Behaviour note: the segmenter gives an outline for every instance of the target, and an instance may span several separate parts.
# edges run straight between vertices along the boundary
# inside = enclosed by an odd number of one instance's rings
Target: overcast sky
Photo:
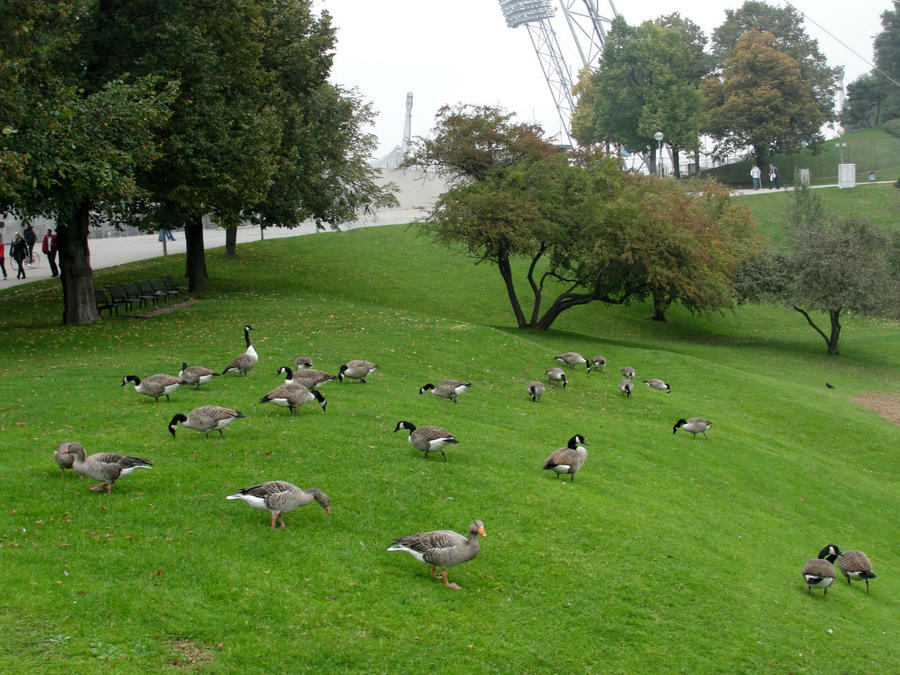
[[[443,105],[457,103],[499,105],[523,120],[540,123],[548,134],[559,133],[561,124],[526,27],[508,28],[498,0],[315,0],[314,8],[330,12],[338,39],[331,81],[348,88],[357,88],[365,100],[371,101],[378,116],[373,130],[379,138],[378,158],[402,142],[407,92],[413,92],[412,135],[429,135],[436,111]],[[806,16],[804,26],[808,35],[817,40],[830,65],[845,67],[845,85],[871,69],[873,37],[882,30],[880,14],[893,6],[892,0],[797,0],[792,4]],[[736,0],[685,0],[679,4],[661,0],[613,1],[617,11],[632,25],[675,11],[698,24],[708,36],[725,20],[725,8],[737,8],[743,3]],[[566,63],[576,72],[579,65],[571,33],[566,25],[558,0],[550,0],[557,11],[554,26]],[[601,14],[612,15],[609,1],[597,3]],[[774,6],[785,6],[782,1],[771,1]]]

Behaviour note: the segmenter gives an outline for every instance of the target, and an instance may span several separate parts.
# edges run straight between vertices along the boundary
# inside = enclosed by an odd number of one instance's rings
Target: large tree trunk
[[[841,309],[829,310],[830,323],[831,325],[830,335],[826,335],[812,320],[808,312],[797,306],[793,306],[794,310],[800,313],[804,316],[810,326],[821,336],[826,343],[827,347],[827,353],[830,355],[839,355],[838,346],[840,332],[841,328],[839,320]]]
[[[508,256],[499,256],[498,265],[502,277],[504,281],[514,314],[519,328],[527,328],[527,323],[515,290],[510,262]]]
[[[236,256],[237,228],[235,227],[228,227],[226,229],[225,252],[226,256]]]
[[[92,273],[88,243],[88,235],[90,224],[90,202],[84,201],[77,209],[70,221],[57,224],[57,235],[60,275],[63,292],[63,324],[68,325],[90,324],[100,318],[93,295]]]
[[[190,220],[185,226],[186,252],[186,276],[188,280],[189,293],[200,293],[205,291],[206,273],[202,217],[197,217]]]
[[[656,290],[653,294],[653,300],[654,312],[651,319],[655,321],[665,322],[666,320],[665,313],[671,302],[667,294]]]

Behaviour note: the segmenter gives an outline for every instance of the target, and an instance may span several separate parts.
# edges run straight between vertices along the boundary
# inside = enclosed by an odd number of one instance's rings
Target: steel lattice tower
[[[567,141],[571,145],[570,130],[575,104],[572,93],[573,81],[571,71],[566,61],[551,21],[556,13],[549,0],[498,0],[509,28],[525,25],[555,104]],[[581,61],[580,67],[596,68],[605,40],[606,32],[605,27],[612,19],[600,16],[597,0],[559,0]],[[617,13],[611,0],[609,4],[614,18]],[[583,5],[583,10],[576,8],[576,4]]]

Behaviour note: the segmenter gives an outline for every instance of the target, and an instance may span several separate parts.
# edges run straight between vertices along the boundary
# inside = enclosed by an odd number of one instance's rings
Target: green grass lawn
[[[833,139],[825,142],[816,153],[805,150],[790,155],[776,154],[772,160],[780,170],[781,186],[789,186],[793,184],[797,170],[804,168],[809,169],[811,182],[815,185],[836,184],[838,167],[842,159],[841,149],[834,145],[839,142],[848,144],[843,149],[843,162],[856,164],[856,183],[868,182],[868,172],[874,169],[877,180],[896,180],[900,174],[900,140],[879,127],[847,133],[839,139]],[[704,171],[703,175],[712,177],[726,185],[749,188],[752,184],[749,174],[753,159],[749,159]],[[764,171],[762,187],[768,187],[768,173]]]
[[[826,212],[839,219],[847,218],[864,217],[880,227],[895,230],[900,229],[900,221],[897,216],[900,211],[900,190],[892,184],[860,184],[851,189],[827,188],[816,189],[816,194],[820,196]],[[773,192],[763,191],[763,193],[734,197],[735,201],[749,208],[756,219],[759,230],[773,244],[780,245],[789,243],[790,222],[789,217],[793,196],[792,192]]]
[[[853,401],[860,393],[900,393],[900,333],[896,324],[847,317],[839,358],[825,356],[824,344],[794,311],[754,306],[697,318],[673,307],[667,324],[651,323],[649,305],[580,307],[564,314],[550,333],[515,330],[498,272],[431,244],[413,228],[394,226],[240,244],[237,259],[208,251],[209,291],[195,302],[145,318],[121,317],[82,327],[60,327],[61,293],[49,280],[0,294],[0,431],[4,440],[0,472],[5,503],[0,520],[3,591],[0,669],[5,672],[143,672],[180,668],[209,672],[489,672],[894,672],[897,665],[900,550],[897,425]],[[381,365],[367,383],[326,384],[327,412],[308,404],[292,419],[286,409],[258,403],[280,380],[275,370],[301,354],[311,354],[318,368],[334,373],[343,361],[363,357]],[[393,537],[441,527],[462,531],[478,517],[488,532],[478,558],[448,572],[462,590],[447,589],[410,555],[386,552]],[[120,384],[125,374],[177,373],[182,361],[221,369],[243,349],[243,324],[251,324],[260,361],[247,377],[225,376],[157,403]],[[115,451],[150,458],[155,467],[124,477],[108,494],[88,491],[91,481],[58,470],[51,456],[58,442],[78,439],[90,452]],[[869,592],[839,578],[827,594],[808,594],[800,574],[804,561],[828,543],[867,551],[878,575]],[[270,531],[268,514],[224,497],[242,487],[275,478],[330,494],[332,516],[314,504],[286,515],[287,529]],[[609,359],[605,373],[570,370],[570,385],[532,404],[524,388],[569,349]],[[174,440],[165,429],[172,415],[206,403],[236,407],[248,416],[230,425],[223,440],[181,428]],[[393,427],[400,419],[447,427],[461,442],[427,461]],[[543,460],[576,432],[590,442],[588,461],[573,483],[541,470]],[[181,271],[182,255],[95,272],[96,285]],[[631,400],[618,394],[619,367],[670,382],[671,395],[638,385]],[[416,392],[422,384],[452,377],[475,383],[455,404]],[[712,420],[709,440],[671,431],[676,419],[694,415]]]

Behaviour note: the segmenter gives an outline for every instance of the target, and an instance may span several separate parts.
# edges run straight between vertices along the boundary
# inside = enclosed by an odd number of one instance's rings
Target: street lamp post
[[[658,141],[657,167],[659,176],[662,177],[663,174],[662,169],[662,159],[661,144],[664,136],[663,132],[659,131],[654,134],[654,138]]]

